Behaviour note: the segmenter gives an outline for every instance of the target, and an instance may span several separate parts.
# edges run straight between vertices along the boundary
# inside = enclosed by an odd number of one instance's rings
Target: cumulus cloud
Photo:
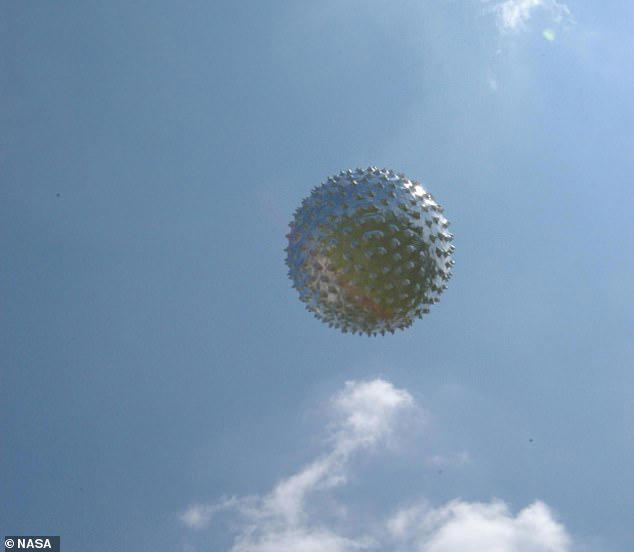
[[[555,23],[559,23],[566,19],[571,19],[572,15],[568,6],[556,0],[506,0],[494,4],[492,9],[496,13],[500,29],[504,31],[513,31],[523,28],[536,10],[542,10],[548,13]]]
[[[333,489],[344,485],[359,453],[376,449],[398,431],[405,414],[418,411],[414,399],[406,390],[397,388],[384,379],[359,382],[347,382],[344,388],[332,398],[329,404],[333,421],[329,427],[326,451],[295,473],[281,480],[267,494],[222,499],[212,504],[193,504],[180,515],[181,522],[190,529],[201,530],[208,527],[218,513],[225,512],[231,516],[232,552],[348,552],[360,550],[388,550],[408,552],[480,552],[484,550],[499,552],[569,552],[570,539],[564,527],[556,521],[545,503],[537,502],[513,515],[503,502],[473,503],[455,500],[438,507],[432,507],[423,500],[406,508],[392,508],[393,514],[384,519],[379,516],[353,523],[348,518],[346,505],[336,503]],[[454,458],[468,463],[468,453],[461,453]],[[446,457],[436,456],[434,460],[444,463],[448,461]]]
[[[548,507],[543,503],[538,501],[520,511],[517,515],[513,516],[506,504],[500,501],[488,503],[471,503],[455,500],[439,508],[431,508],[425,505],[415,506],[398,511],[387,523],[391,535],[408,550],[430,552],[479,552],[486,551],[513,552],[564,552],[570,549],[570,538],[562,525],[555,521]]]

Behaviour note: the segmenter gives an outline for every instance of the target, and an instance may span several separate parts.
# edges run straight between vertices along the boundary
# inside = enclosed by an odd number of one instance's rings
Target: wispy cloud
[[[223,499],[212,505],[206,504],[193,504],[184,512],[180,516],[181,521],[187,526],[193,529],[202,529],[208,526],[214,515],[220,512],[225,511],[237,506],[244,504],[244,499],[240,500],[234,497]]]
[[[507,0],[500,2],[496,2],[491,9],[496,13],[499,27],[503,31],[515,31],[524,28],[531,17],[536,10],[541,10],[547,13],[554,23],[560,23],[565,20],[571,20],[572,16],[571,12],[567,5],[556,0]]]
[[[265,495],[226,498],[209,505],[194,504],[181,514],[180,519],[188,528],[200,530],[208,526],[219,512],[229,512],[232,517],[233,542],[230,552],[348,552],[358,550],[393,550],[397,551],[442,552],[496,550],[500,552],[567,552],[571,542],[563,526],[556,521],[546,505],[537,501],[514,516],[503,502],[471,503],[455,500],[435,509],[422,500],[410,507],[392,509],[396,512],[386,519],[363,520],[361,524],[349,522],[346,505],[336,503],[332,490],[345,484],[359,452],[375,449],[401,428],[400,420],[408,413],[412,414],[419,409],[409,392],[381,379],[359,382],[347,382],[344,388],[332,398],[329,404],[334,421],[329,427],[328,450],[295,473],[281,480]],[[456,458],[468,462],[468,453],[461,453]],[[444,464],[448,458],[439,456],[435,459]]]

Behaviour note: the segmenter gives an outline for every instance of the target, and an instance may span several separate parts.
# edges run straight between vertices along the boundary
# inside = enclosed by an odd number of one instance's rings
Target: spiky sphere
[[[296,211],[290,226],[286,261],[292,281],[307,309],[324,322],[345,332],[374,335],[408,327],[415,318],[429,312],[429,305],[437,302],[451,275],[453,247],[450,243],[453,237],[447,230],[449,223],[443,215],[443,209],[420,184],[390,170],[371,168],[343,171],[315,188]]]

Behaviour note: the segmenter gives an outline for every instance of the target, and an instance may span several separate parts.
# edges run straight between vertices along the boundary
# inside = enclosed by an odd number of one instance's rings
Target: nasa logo
[[[4,539],[5,552],[19,550],[46,550],[52,552],[60,552],[60,536],[11,536]]]
[[[18,549],[41,549],[46,548],[51,549],[52,547],[49,539],[40,539],[38,538],[34,539],[28,538],[30,539],[17,539],[17,545]]]

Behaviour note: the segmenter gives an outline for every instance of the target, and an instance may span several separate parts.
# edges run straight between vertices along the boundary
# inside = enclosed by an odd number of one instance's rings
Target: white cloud
[[[469,503],[455,499],[444,506],[435,509],[424,505],[412,507],[398,511],[388,522],[387,526],[393,537],[402,545],[406,545],[406,550],[414,550],[424,552],[480,552],[484,550],[491,552],[564,552],[570,550],[570,538],[562,525],[556,522],[547,506],[538,501],[520,511],[516,516],[512,515],[506,505],[501,500],[488,503]]]
[[[536,10],[539,9],[547,12],[555,23],[560,23],[566,19],[571,19],[571,12],[567,5],[555,0],[506,0],[494,4],[493,9],[496,13],[500,29],[504,31],[513,31],[523,28]]]
[[[367,382],[346,382],[345,387],[332,401],[335,412],[338,416],[335,432],[336,438],[336,448],[340,453],[351,452],[358,448],[374,445],[381,439],[392,433],[394,423],[399,412],[406,409],[411,409],[414,405],[414,401],[411,395],[405,390],[396,389],[392,384],[384,380],[378,379]]]
[[[334,420],[330,427],[327,451],[294,474],[283,479],[266,495],[224,499],[210,505],[192,504],[180,517],[182,523],[192,529],[204,529],[220,511],[229,512],[232,518],[232,552],[348,552],[360,550],[388,550],[408,552],[482,552],[569,552],[570,540],[563,526],[556,522],[547,506],[540,502],[532,504],[514,516],[503,502],[471,503],[455,500],[435,509],[423,501],[413,506],[399,509],[387,519],[375,518],[353,523],[348,519],[346,506],[336,502],[332,489],[345,483],[358,452],[370,450],[385,442],[397,430],[400,414],[417,410],[413,397],[405,390],[396,388],[386,380],[377,379],[364,382],[347,382],[343,390],[333,397],[330,406]],[[468,453],[464,452],[451,456],[432,456],[435,462],[461,464],[469,461]]]
[[[180,516],[180,520],[187,526],[194,529],[201,529],[207,527],[215,514],[224,510],[229,510],[238,505],[240,501],[235,498],[224,499],[213,505],[197,504],[193,504],[184,512]]]

